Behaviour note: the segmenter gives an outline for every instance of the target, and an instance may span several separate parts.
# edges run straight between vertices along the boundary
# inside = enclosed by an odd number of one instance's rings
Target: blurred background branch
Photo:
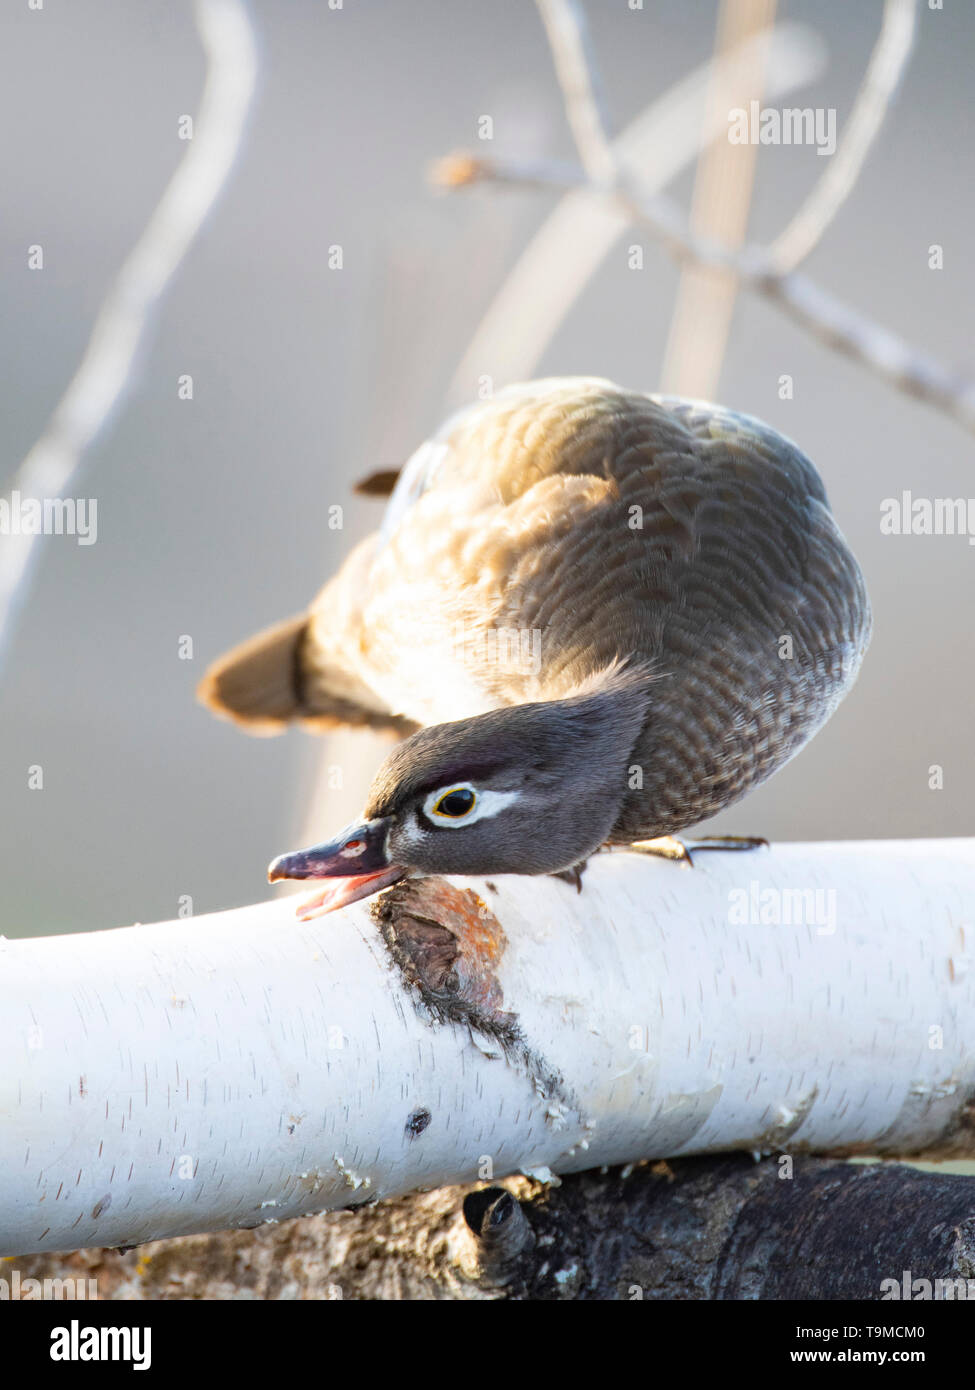
[[[566,115],[582,165],[591,181],[596,184],[612,181],[615,169],[615,160],[610,141],[610,127],[598,81],[595,59],[584,11],[579,0],[536,0],[544,24],[566,110]]]
[[[885,119],[911,57],[916,37],[918,0],[885,0],[880,34],[835,153],[828,161],[825,172],[784,230],[770,246],[769,253],[781,273],[791,271],[811,253],[833,221],[855,184]]]
[[[243,0],[195,0],[196,23],[208,66],[199,111],[184,155],[143,232],[122,266],[99,312],[81,362],[43,432],[14,475],[10,492],[41,500],[60,497],[73,486],[85,452],[105,426],[126,389],[153,314],[223,188],[239,150],[256,83],[257,53],[253,29]],[[26,531],[5,536],[0,552],[0,659],[2,663],[16,617],[26,597],[40,536]]]
[[[731,60],[713,65],[707,98],[709,123],[718,133],[704,143],[697,167],[690,218],[693,234],[737,249],[745,240],[758,156],[758,144],[732,144],[728,137],[728,111],[749,108],[752,101],[761,103],[766,86],[768,40],[774,29],[777,0],[724,0],[719,9],[714,58]],[[696,265],[684,264],[668,337],[659,391],[701,399],[715,399],[726,350],[738,288],[737,276],[715,274]]]

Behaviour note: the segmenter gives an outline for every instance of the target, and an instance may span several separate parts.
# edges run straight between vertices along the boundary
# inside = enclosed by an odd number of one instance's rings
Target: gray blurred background
[[[174,916],[184,894],[197,914],[262,898],[266,863],[309,831],[325,835],[354,815],[383,745],[369,735],[331,740],[323,755],[343,779],[309,811],[323,744],[304,733],[253,740],[196,705],[193,690],[209,659],[262,625],[301,609],[382,510],[349,490],[359,476],[401,463],[443,414],[451,375],[509,266],[556,200],[549,194],[486,188],[447,196],[430,191],[424,172],[437,155],[476,144],[477,116],[494,116],[493,155],[573,158],[543,30],[526,0],[347,0],[339,12],[319,0],[253,5],[262,75],[245,145],[228,187],[164,300],[128,395],[92,450],[72,495],[98,498],[98,544],[45,537],[34,586],[0,681],[2,933],[17,935],[91,929]],[[858,686],[823,733],[783,773],[715,823],[727,831],[788,839],[952,836],[973,834],[972,605],[975,550],[963,537],[884,537],[879,530],[880,500],[906,488],[933,498],[975,495],[972,437],[812,340],[766,304],[744,296],[737,304],[719,398],[779,426],[811,454],[866,575],[875,611],[875,638]],[[184,151],[176,121],[197,109],[205,69],[190,5],[169,0],[49,0],[39,13],[11,0],[0,13],[0,117],[4,214],[0,228],[5,482],[35,439],[77,365],[101,301]],[[975,9],[921,10],[919,46],[896,108],[853,196],[805,268],[827,288],[946,361],[971,365],[972,213],[970,134],[975,125]],[[581,297],[535,373],[596,373],[648,391],[657,388],[679,273],[644,235],[626,235]],[[650,0],[636,13],[622,0],[591,0],[587,10],[617,128],[712,52],[717,8],[710,0]],[[811,24],[829,47],[824,75],[779,105],[836,106],[841,130],[877,31],[880,0],[782,0],[778,16]],[[774,237],[823,168],[813,148],[762,148],[749,234]],[[627,270],[625,245],[645,245],[645,272]],[[27,246],[44,245],[44,272],[27,270]],[[945,246],[945,269],[928,270],[929,244]],[[326,247],[342,244],[344,269],[327,269]],[[344,529],[328,530],[327,508],[344,504]],[[194,400],[177,399],[177,378],[193,375]],[[928,767],[944,766],[944,790],[928,790]],[[44,790],[28,790],[28,766],[43,766]],[[778,399],[781,374],[795,378],[794,400]],[[692,171],[669,190],[688,204]],[[192,636],[194,660],[179,660],[180,636]]]

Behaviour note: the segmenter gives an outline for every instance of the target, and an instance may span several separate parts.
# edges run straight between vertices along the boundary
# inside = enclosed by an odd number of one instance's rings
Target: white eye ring
[[[439,828],[459,830],[482,819],[495,815],[518,798],[518,793],[479,789],[468,782],[449,784],[432,792],[425,798],[422,809],[427,819]],[[459,817],[447,816],[435,810],[436,805],[447,794],[463,790],[470,791],[475,797],[474,805],[468,813]]]

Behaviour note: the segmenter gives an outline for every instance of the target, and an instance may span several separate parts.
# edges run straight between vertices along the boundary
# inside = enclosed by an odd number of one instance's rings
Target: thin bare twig
[[[195,0],[196,22],[208,65],[194,136],[141,236],[127,258],[99,312],[81,362],[43,432],[16,472],[11,489],[26,498],[47,499],[62,496],[74,482],[86,450],[103,428],[124,391],[153,312],[218,197],[238,153],[256,82],[257,52],[253,29],[243,0]],[[35,534],[6,534],[0,552],[0,655],[9,638],[15,614],[24,600],[37,547]]]
[[[783,274],[763,247],[747,245],[737,252],[695,236],[688,227],[679,206],[660,196],[644,200],[620,184],[608,190],[591,186],[583,170],[567,171],[563,165],[475,160],[472,156],[453,156],[449,164],[453,178],[443,177],[447,170],[437,166],[433,171],[443,186],[456,188],[483,181],[555,191],[584,187],[611,200],[653,235],[676,260],[739,275],[742,286],[772,302],[824,344],[854,359],[902,391],[939,409],[975,434],[975,381],[950,369],[828,293],[798,272]],[[462,179],[456,177],[462,163],[467,175]]]
[[[769,254],[780,272],[793,271],[814,249],[854,187],[884,121],[913,51],[917,22],[917,0],[885,0],[881,30],[841,139],[823,175],[787,226],[769,248]]]
[[[566,115],[582,165],[590,179],[596,184],[612,181],[615,165],[607,120],[600,96],[600,85],[584,12],[578,0],[536,0],[544,24],[566,110]]]

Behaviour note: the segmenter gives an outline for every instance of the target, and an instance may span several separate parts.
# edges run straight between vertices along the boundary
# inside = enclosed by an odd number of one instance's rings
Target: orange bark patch
[[[486,903],[473,890],[456,888],[443,879],[433,877],[405,881],[383,895],[376,907],[392,955],[424,996],[452,1017],[467,1016],[470,1021],[504,1026],[513,1023],[512,1016],[503,1012],[503,992],[495,974],[508,942],[500,923]]]

